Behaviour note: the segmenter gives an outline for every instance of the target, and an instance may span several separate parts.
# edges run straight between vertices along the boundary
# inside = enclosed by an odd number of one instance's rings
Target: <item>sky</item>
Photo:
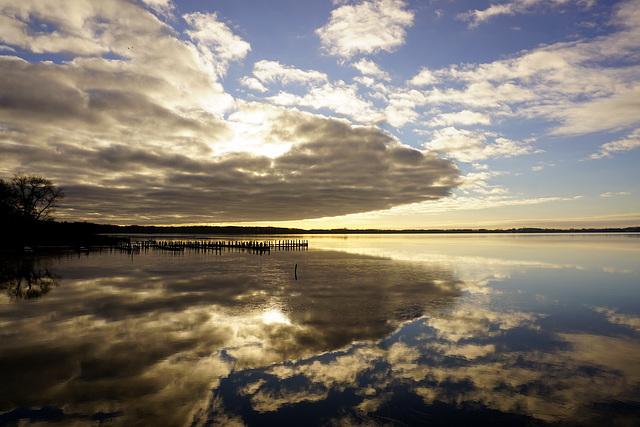
[[[263,225],[308,228],[386,228],[626,227],[640,225],[640,0],[514,0],[494,1],[441,0],[421,1],[385,0],[185,0],[0,0],[0,178],[8,180],[16,173],[41,174],[63,188],[66,195],[55,213],[56,220],[138,225]]]

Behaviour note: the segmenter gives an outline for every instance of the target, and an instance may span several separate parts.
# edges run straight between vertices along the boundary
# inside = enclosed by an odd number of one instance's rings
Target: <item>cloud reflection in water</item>
[[[640,342],[637,305],[617,310],[609,303],[617,298],[632,301],[636,291],[628,284],[638,276],[628,272],[636,251],[612,253],[611,247],[601,248],[602,262],[583,266],[565,258],[552,263],[544,256],[525,256],[513,249],[499,256],[484,246],[479,253],[449,255],[437,246],[428,246],[433,256],[416,259],[334,251],[275,252],[264,257],[243,253],[147,253],[133,259],[118,252],[53,258],[46,261],[61,278],[59,287],[35,301],[17,302],[6,295],[0,297],[0,382],[0,421],[23,418],[25,409],[55,408],[67,423],[106,419],[123,426],[149,423],[267,425],[275,423],[353,425],[382,423],[433,423],[445,419],[462,423],[539,424],[558,422],[597,424],[604,422],[632,423],[640,419]],[[589,294],[576,301],[568,278],[555,294],[548,277],[570,277],[579,291],[594,289],[606,276],[610,294]],[[613,260],[621,273],[601,269]],[[296,281],[293,265],[298,264]]]
[[[97,414],[117,414],[114,419],[125,424],[164,422],[180,425],[209,404],[209,389],[217,387],[221,378],[241,369],[259,368],[335,350],[349,345],[353,340],[374,341],[390,333],[407,318],[440,311],[457,297],[456,283],[445,270],[411,268],[391,260],[355,255],[311,251],[295,253],[277,252],[267,258],[245,253],[208,254],[187,253],[182,256],[151,253],[132,259],[118,252],[77,256],[73,254],[46,259],[61,278],[59,288],[39,300],[38,304],[20,305],[5,297],[0,300],[0,334],[0,375],[4,392],[0,393],[0,410],[5,420],[20,416],[14,408],[62,408],[66,421],[90,419]],[[293,279],[291,266],[299,263],[298,280]]]

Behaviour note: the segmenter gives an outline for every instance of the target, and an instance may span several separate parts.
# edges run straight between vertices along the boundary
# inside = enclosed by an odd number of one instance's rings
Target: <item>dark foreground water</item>
[[[566,425],[640,425],[640,235],[451,235],[443,236],[305,236],[311,243],[307,251],[276,251],[262,255],[245,252],[143,252],[134,255],[116,251],[52,253],[0,258],[0,426],[29,424],[155,426],[208,425]]]

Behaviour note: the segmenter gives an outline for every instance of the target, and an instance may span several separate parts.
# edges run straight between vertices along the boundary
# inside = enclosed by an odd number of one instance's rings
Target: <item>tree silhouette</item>
[[[62,189],[53,184],[53,182],[43,177],[36,175],[15,174],[13,178],[10,182],[0,181],[0,215],[5,218],[18,217],[25,219],[42,220],[50,220],[59,200],[65,197]]]
[[[15,194],[12,187],[10,183],[0,179],[0,219],[8,219],[17,216],[17,212],[15,200]]]

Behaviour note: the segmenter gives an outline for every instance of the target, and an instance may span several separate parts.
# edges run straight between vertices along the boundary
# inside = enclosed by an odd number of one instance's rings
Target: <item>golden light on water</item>
[[[265,323],[268,324],[283,324],[290,325],[291,322],[286,316],[283,312],[277,309],[270,309],[262,313],[259,318]]]

